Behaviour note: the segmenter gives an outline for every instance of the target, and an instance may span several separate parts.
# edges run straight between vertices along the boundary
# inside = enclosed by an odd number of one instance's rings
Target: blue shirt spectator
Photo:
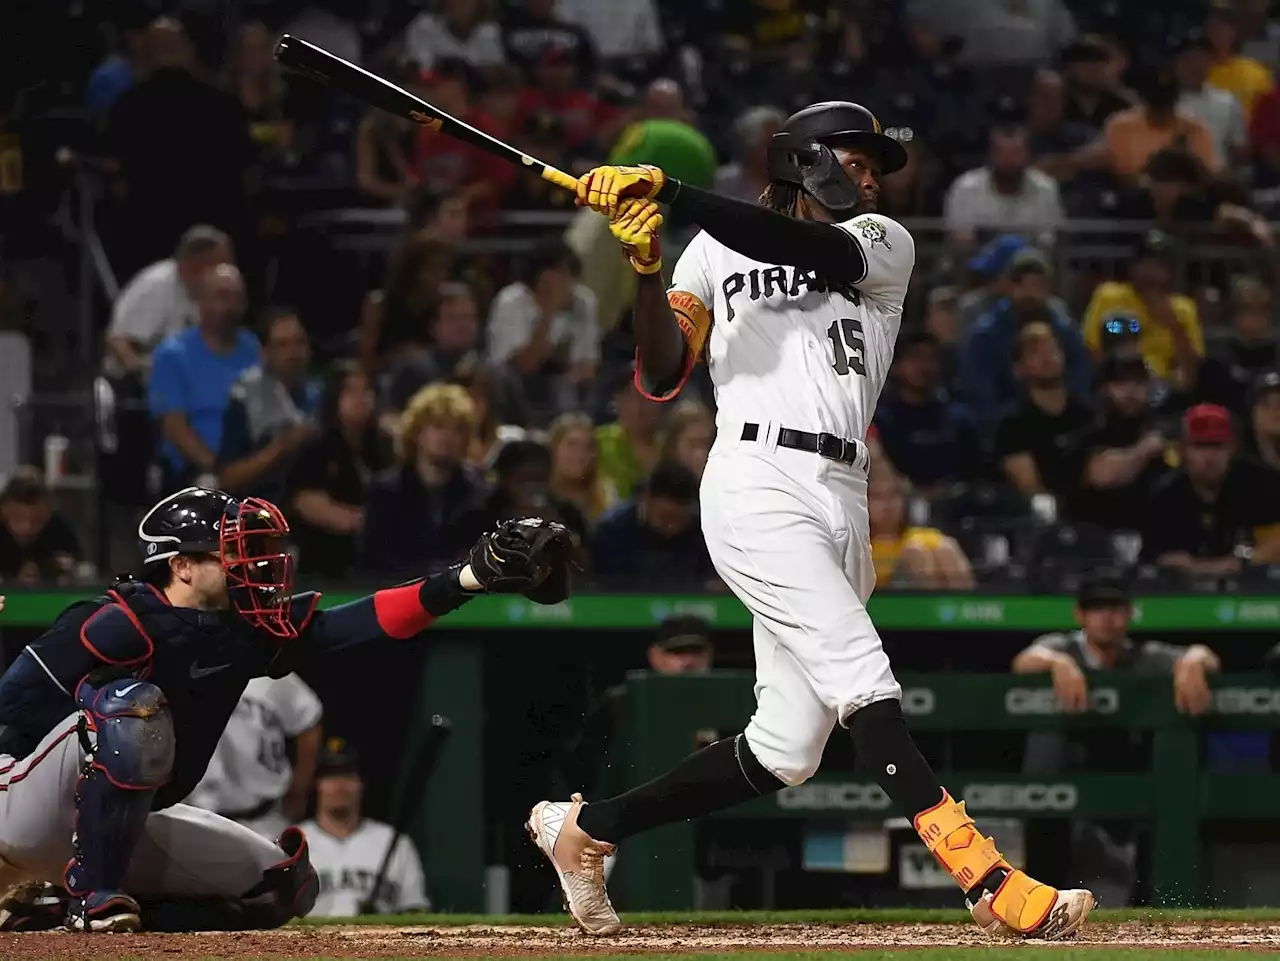
[[[1019,332],[1027,324],[1041,322],[1049,325],[1057,338],[1065,359],[1067,388],[1072,396],[1082,401],[1090,399],[1090,361],[1079,328],[1052,298],[1050,270],[1044,258],[1032,249],[1016,254],[1009,269],[1009,295],[997,302],[977,320],[967,334],[961,351],[960,380],[963,401],[971,412],[979,431],[989,433],[1002,410],[1017,400],[1020,391],[1013,370],[1013,355]]]
[[[635,497],[618,504],[603,515],[598,523],[591,551],[598,586],[607,590],[697,589],[714,581],[715,573],[697,520],[698,480],[685,466],[671,462],[659,462]]]
[[[977,432],[967,411],[947,395],[941,380],[941,343],[927,330],[905,331],[898,339],[889,387],[880,399],[874,420],[885,453],[891,463],[918,488],[930,488],[972,478],[978,472],[980,459]]]
[[[244,285],[238,269],[223,263],[204,274],[197,288],[198,323],[195,327],[167,338],[155,351],[148,391],[150,415],[157,421],[162,439],[159,452],[168,487],[179,486],[215,469],[222,439],[224,415],[230,401],[231,388],[245,371],[259,362],[260,349],[257,337],[239,326],[244,310]]]

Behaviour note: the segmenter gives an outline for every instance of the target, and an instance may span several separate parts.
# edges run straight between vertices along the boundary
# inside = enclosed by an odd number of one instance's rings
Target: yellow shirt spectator
[[[1103,325],[1109,319],[1116,317],[1134,317],[1141,323],[1137,342],[1142,355],[1154,375],[1167,380],[1174,370],[1175,352],[1173,333],[1152,319],[1146,305],[1130,283],[1105,282],[1096,289],[1086,311],[1083,326],[1083,339],[1090,352],[1096,355],[1101,351]],[[1169,297],[1176,323],[1182,328],[1198,354],[1204,355],[1204,339],[1196,304],[1192,299],[1175,293]]]
[[[1240,103],[1247,122],[1256,100],[1275,86],[1275,79],[1271,71],[1261,63],[1249,57],[1233,56],[1214,64],[1209,70],[1207,82],[1234,95]]]
[[[904,550],[913,547],[928,551],[936,551],[942,546],[946,538],[940,530],[932,528],[909,527],[898,538],[884,537],[873,538],[871,543],[873,563],[876,574],[876,587],[881,588],[890,586],[899,558]]]

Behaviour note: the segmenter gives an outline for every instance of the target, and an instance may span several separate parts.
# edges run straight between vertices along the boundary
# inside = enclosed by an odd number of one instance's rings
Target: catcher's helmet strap
[[[798,186],[834,214],[851,214],[856,209],[860,199],[857,185],[851,180],[831,148],[802,135],[783,132],[773,136],[768,149],[768,165],[771,178]]]

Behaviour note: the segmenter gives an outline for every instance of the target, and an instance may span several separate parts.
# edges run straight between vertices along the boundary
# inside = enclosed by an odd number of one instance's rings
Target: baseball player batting
[[[48,631],[21,653],[0,679],[0,886],[20,885],[26,896],[8,896],[0,912],[7,931],[64,925],[76,931],[235,929],[275,927],[312,910],[319,887],[303,832],[289,827],[274,842],[233,821],[179,802],[197,785],[243,692],[253,677],[283,677],[315,657],[359,644],[411,638],[480,592],[519,593],[546,604],[567,597],[571,538],[564,527],[537,519],[506,522],[479,539],[466,559],[441,572],[323,611],[316,592],[292,593],[292,559],[282,546],[289,527],[279,508],[261,499],[239,500],[221,491],[193,487],[164,498],[144,516],[138,528],[144,579],[123,579],[104,596],[70,605]]]
[[[639,275],[634,307],[638,390],[659,401],[675,397],[698,359],[705,359],[716,390],[718,435],[701,484],[701,515],[705,539],[718,574],[752,613],[757,706],[743,734],[713,743],[654,781],[598,803],[543,801],[532,809],[527,828],[557,871],[569,911],[587,934],[610,934],[621,927],[605,888],[603,860],[625,838],[660,825],[687,820],[804,782],[815,773],[835,724],[848,728],[859,758],[964,892],[976,922],[991,935],[1059,939],[1077,932],[1095,903],[1091,891],[1055,889],[1012,867],[941,784],[909,735],[900,706],[901,691],[865,605],[875,584],[868,532],[866,432],[889,369],[915,256],[912,236],[900,224],[877,213],[878,177],[903,168],[908,156],[866,108],[846,101],[814,104],[791,116],[769,146],[770,183],[759,205],[727,199],[668,178],[658,167],[598,166],[579,180],[577,201],[606,215]],[[702,228],[676,263],[671,289],[663,289],[657,229],[661,222],[660,203]]]

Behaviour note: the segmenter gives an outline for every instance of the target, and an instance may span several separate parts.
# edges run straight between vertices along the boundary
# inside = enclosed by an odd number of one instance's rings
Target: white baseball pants
[[[193,895],[241,896],[261,880],[263,871],[287,858],[280,848],[242,825],[201,809],[180,804],[148,815],[145,832],[133,854],[126,877],[125,891],[134,896],[167,895]],[[76,809],[74,794],[84,757],[78,733],[79,714],[72,714],[54,728],[28,757],[19,759],[0,754],[0,863],[5,864],[5,883],[36,879],[61,885],[64,869],[72,856]]]
[[[788,785],[799,785],[815,773],[834,725],[871,702],[901,697],[901,690],[865,605],[876,583],[868,532],[866,473],[810,453],[771,446],[766,431],[764,443],[742,441],[722,430],[708,461],[701,488],[702,527],[710,555],[720,577],[752,613],[757,707],[744,735],[760,764]]]

